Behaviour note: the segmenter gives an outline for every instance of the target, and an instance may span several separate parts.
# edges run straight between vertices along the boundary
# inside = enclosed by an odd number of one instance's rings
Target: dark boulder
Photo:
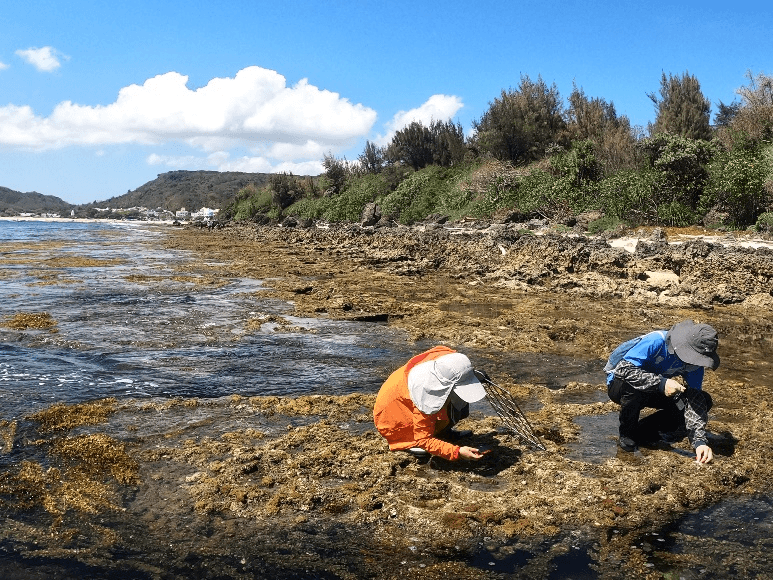
[[[375,226],[383,216],[379,207],[376,203],[371,202],[365,205],[362,212],[360,222],[362,227]]]

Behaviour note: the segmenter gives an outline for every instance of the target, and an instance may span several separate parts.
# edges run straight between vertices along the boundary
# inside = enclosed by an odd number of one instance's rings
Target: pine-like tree
[[[710,124],[711,103],[702,93],[698,79],[686,72],[679,76],[662,74],[659,98],[654,92],[647,95],[654,103],[657,115],[654,124],[650,126],[650,134],[668,133],[692,139],[709,140],[712,136],[712,130]]]
[[[366,173],[376,174],[381,172],[385,161],[384,152],[383,148],[380,147],[368,140],[362,154],[359,155],[358,160],[359,160],[361,169]]]
[[[413,121],[407,126],[396,132],[387,148],[386,155],[389,162],[407,165],[417,170],[433,163],[433,140],[430,130],[418,121]]]
[[[741,108],[741,104],[736,101],[728,105],[720,100],[717,106],[717,112],[714,118],[714,123],[716,127],[726,127],[730,125]]]
[[[404,128],[396,132],[386,150],[385,157],[389,163],[396,163],[409,166],[416,170],[431,165],[451,166],[464,158],[465,148],[465,142],[463,130],[460,124],[455,124],[449,120],[448,122],[432,121],[429,127],[424,126],[420,121],[414,121]]]
[[[601,98],[588,98],[582,89],[575,85],[568,99],[569,106],[566,112],[568,136],[572,142],[591,141],[594,145],[599,159],[607,171],[613,172],[621,169],[632,168],[636,161],[636,141],[628,117],[624,115],[618,116],[614,104]]]
[[[325,170],[324,175],[328,183],[328,188],[325,194],[339,194],[343,189],[350,174],[349,165],[345,159],[338,159],[330,152],[323,156],[323,166]]]
[[[540,75],[535,83],[527,75],[523,75],[517,90],[502,91],[500,97],[494,100],[479,121],[474,121],[473,126],[476,131],[475,144],[481,153],[491,155],[499,160],[526,163],[543,158],[548,147],[562,140],[565,125],[562,102],[556,84],[548,87]]]
[[[292,173],[282,172],[280,173],[272,174],[270,180],[270,187],[272,194],[272,201],[274,205],[283,210],[294,202],[299,194],[299,189],[297,180]]]
[[[445,122],[437,121],[433,121],[430,125],[430,132],[432,136],[434,144],[433,149],[433,161],[435,164],[447,167],[452,166],[463,160],[466,152],[464,131],[460,123],[454,123],[450,120]]]
[[[742,131],[752,142],[757,143],[764,141],[771,141],[773,137],[773,77],[760,73],[755,78],[751,71],[747,71],[746,76],[749,81],[748,85],[741,87],[736,91],[741,97],[742,103],[737,115],[733,118],[732,128],[738,131]]]

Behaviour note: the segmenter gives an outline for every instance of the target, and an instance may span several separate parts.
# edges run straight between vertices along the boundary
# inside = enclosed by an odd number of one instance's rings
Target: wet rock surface
[[[91,404],[52,407],[21,422],[0,423],[4,452],[26,457],[0,473],[0,506],[5,519],[0,544],[39,562],[39,577],[80,577],[97,574],[125,578],[401,578],[661,577],[672,572],[685,577],[751,577],[772,573],[770,533],[712,539],[721,524],[679,530],[679,550],[669,532],[686,516],[730,500],[765,503],[772,493],[768,457],[773,430],[771,352],[773,252],[687,236],[692,232],[646,232],[627,249],[602,238],[534,233],[511,224],[485,227],[367,228],[356,226],[301,229],[237,226],[214,230],[174,229],[165,242],[172,248],[192,250],[201,258],[188,274],[222,282],[236,276],[265,280],[261,295],[291,301],[296,315],[382,321],[406,331],[419,345],[443,343],[465,352],[521,403],[547,451],[529,452],[483,404],[462,424],[475,432],[468,443],[495,447],[481,462],[422,460],[389,451],[371,423],[375,393],[340,396],[242,397],[144,402],[97,401]],[[616,406],[606,398],[600,361],[621,341],[644,331],[668,327],[686,317],[709,323],[719,330],[722,368],[707,375],[704,387],[714,398],[709,427],[715,462],[699,467],[686,440],[627,453],[615,450]],[[536,371],[528,381],[515,381],[512,353],[599,363],[598,379],[556,385]],[[173,426],[163,432],[145,432],[143,417],[149,416]],[[46,567],[58,562],[67,566],[48,576]],[[14,577],[17,561],[8,561],[8,578]]]

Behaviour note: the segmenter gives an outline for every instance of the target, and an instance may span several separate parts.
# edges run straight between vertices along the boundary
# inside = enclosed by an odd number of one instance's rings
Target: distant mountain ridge
[[[75,207],[59,198],[51,195],[44,195],[37,192],[20,192],[4,187],[0,187],[0,215],[17,215],[23,213],[32,213],[36,214],[45,213],[50,213],[69,214],[71,210]]]
[[[203,171],[191,171],[179,170],[161,174],[155,179],[134,190],[98,203],[97,205],[114,208],[145,207],[152,209],[159,208],[174,210],[184,207],[189,210],[196,210],[206,207],[217,209],[233,201],[238,191],[250,184],[260,188],[269,182],[271,174],[259,173]]]
[[[272,174],[260,173],[204,171],[188,171],[180,170],[161,174],[155,179],[126,194],[93,203],[77,205],[70,204],[55,196],[42,194],[35,192],[19,192],[0,186],[0,215],[17,215],[21,213],[57,213],[69,215],[71,210],[75,210],[76,215],[83,209],[91,207],[129,208],[134,207],[145,207],[151,209],[161,208],[174,211],[184,207],[189,210],[198,210],[204,207],[218,209],[232,202],[238,191],[250,184],[260,188],[269,182]]]

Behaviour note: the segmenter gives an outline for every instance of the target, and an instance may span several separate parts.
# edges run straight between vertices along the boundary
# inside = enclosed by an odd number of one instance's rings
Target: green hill
[[[258,189],[269,183],[272,174],[237,172],[197,171],[174,171],[160,174],[157,178],[125,194],[89,204],[76,205],[70,204],[57,197],[33,192],[21,192],[0,186],[0,216],[14,216],[24,213],[40,214],[45,213],[57,213],[65,217],[74,209],[77,215],[81,216],[83,211],[91,207],[109,207],[113,209],[144,207],[151,209],[161,208],[174,211],[184,207],[189,210],[197,210],[203,207],[216,209],[233,202],[238,191],[252,183]]]
[[[161,174],[154,180],[122,195],[95,204],[101,207],[107,206],[113,208],[146,207],[150,209],[161,208],[175,211],[183,207],[189,210],[197,210],[203,207],[219,208],[233,201],[238,191],[251,183],[259,188],[268,183],[271,174],[259,173],[202,171],[184,171],[180,170]]]
[[[50,195],[45,195],[35,192],[20,192],[4,187],[0,187],[0,215],[12,216],[24,213],[32,213],[36,214],[47,213],[58,213],[62,215],[68,215],[74,206],[57,197]]]

